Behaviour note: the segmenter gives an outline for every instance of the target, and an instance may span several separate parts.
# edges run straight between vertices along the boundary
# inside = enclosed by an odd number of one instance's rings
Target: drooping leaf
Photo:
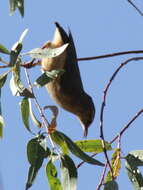
[[[69,152],[68,147],[66,143],[61,136],[57,135],[57,133],[53,132],[55,133],[51,133],[51,137],[54,143],[56,143],[61,149],[63,153],[63,154],[67,154],[68,156]]]
[[[4,74],[0,75],[0,88],[2,88],[6,81],[7,77],[7,76],[9,72],[5,72]]]
[[[112,157],[111,164],[112,172],[114,173],[112,173],[114,177],[114,180],[119,174],[119,173],[121,166],[120,153],[120,149],[117,148],[113,154]],[[112,179],[112,178],[110,170],[107,174],[105,181],[107,183],[113,180]]]
[[[30,114],[31,118],[35,125],[39,128],[43,127],[42,126],[41,122],[38,120],[33,112],[32,107],[31,100],[29,98],[29,104]]]
[[[0,101],[0,138],[4,137],[3,136],[3,130],[4,124],[4,120],[2,116],[1,102],[1,99]],[[7,71],[6,73],[5,73],[1,75],[0,76],[0,100],[1,98],[1,89],[4,85],[6,81],[8,73]]]
[[[48,180],[50,188],[50,190],[62,190],[61,182],[60,181],[57,175],[57,171],[55,166],[54,165],[51,160],[47,163],[46,168],[46,173]]]
[[[20,103],[21,114],[24,125],[29,132],[31,132],[30,126],[29,123],[29,117],[30,113],[29,108],[29,103],[28,98],[23,98],[21,102]]]
[[[2,116],[1,103],[1,99],[0,101],[0,138],[4,137],[3,136],[3,130],[4,124],[4,120]],[[1,98],[1,88],[0,90],[0,100]]]
[[[73,161],[68,155],[65,155],[61,157],[61,172],[62,186],[63,190],[76,190],[77,188],[77,179],[78,175],[77,173],[77,169]]]
[[[18,8],[20,12],[21,16],[24,16],[24,0],[9,0],[10,8],[10,15],[13,15],[14,11],[15,13],[16,8]]]
[[[0,45],[0,53],[8,54],[9,56],[10,52],[6,47],[1,44]]]
[[[38,173],[38,169],[35,167],[31,165],[29,168],[28,175],[28,177],[26,185],[25,190],[27,190],[32,186],[35,179]]]
[[[27,182],[26,185],[26,190],[32,186],[35,179],[37,175],[39,170],[41,167],[43,163],[44,158],[48,157],[47,156],[47,150],[44,149],[42,145],[41,147],[41,141],[44,140],[39,137],[37,137],[35,138],[30,140],[27,145],[27,157],[30,164],[31,165],[29,169]]]
[[[103,150],[102,141],[99,139],[95,140],[83,140],[75,141],[75,143],[82,151],[87,152],[94,153],[98,153],[103,152]],[[105,146],[106,150],[112,150],[111,144],[107,142],[105,142]]]
[[[143,166],[143,150],[134,150],[136,151],[132,151],[127,155],[125,159],[126,159],[126,160],[125,164],[128,176],[131,182],[136,190],[141,190],[143,187],[143,177],[138,167],[141,166]]]
[[[15,65],[17,61],[19,53],[21,52],[22,48],[22,43],[16,42],[13,46],[10,53],[10,57],[9,66],[11,66],[11,67]]]
[[[39,77],[38,77],[34,83],[34,85],[39,86],[37,87],[42,87],[53,80],[54,80],[60,76],[64,73],[64,70],[60,69],[58,70],[53,70],[50,72],[46,71]]]
[[[22,43],[24,39],[28,32],[28,29],[25,29],[22,33],[20,37],[18,42],[21,43]]]
[[[45,49],[40,48],[36,48],[24,54],[27,55],[28,55],[32,57],[33,58],[40,59],[47,58],[51,58],[56,57],[63,53],[67,47],[68,45],[69,44],[64,44],[64,45],[58,48],[43,48]]]
[[[43,138],[42,140],[40,137],[37,137],[32,139],[28,142],[27,147],[27,154],[28,160],[31,165],[35,166],[39,169],[41,167],[43,160],[43,158],[44,160],[46,153],[47,155],[46,150],[42,145],[41,147],[41,143],[45,143]]]
[[[81,159],[86,162],[92,164],[102,166],[104,166],[104,164],[97,160],[89,156],[80,149],[71,139],[61,132],[57,131],[55,131],[53,134],[50,135],[53,136],[51,135],[58,136],[59,139],[60,137],[62,142],[63,140],[67,145],[68,148],[73,154]]]
[[[104,186],[104,190],[118,190],[119,189],[118,186],[117,182],[114,180],[107,182]]]
[[[13,96],[23,96],[29,98],[34,98],[34,97],[33,93],[29,92],[31,91],[29,90],[23,86],[22,81],[21,83],[20,72],[20,65],[18,61],[13,67],[12,76],[11,80],[10,81],[10,88],[12,92]]]
[[[22,49],[23,45],[22,44],[23,40],[26,35],[28,31],[28,29],[25,29],[21,35],[18,41],[13,45],[10,53],[10,57],[9,66],[13,67],[17,62],[18,58],[19,55]],[[22,1],[21,2],[24,0],[13,0],[16,1],[20,1],[18,2]]]

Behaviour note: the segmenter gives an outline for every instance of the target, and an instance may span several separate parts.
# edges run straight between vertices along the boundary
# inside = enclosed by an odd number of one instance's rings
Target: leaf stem
[[[29,87],[30,88],[32,93],[33,93],[34,97],[33,100],[34,98],[35,104],[40,114],[42,121],[44,125],[50,141],[53,149],[55,149],[55,146],[51,138],[50,134],[48,134],[48,128],[50,125],[46,118],[44,114],[44,112],[39,103],[36,96],[35,97],[34,92],[30,79],[27,69],[25,67],[25,72],[27,80]]]

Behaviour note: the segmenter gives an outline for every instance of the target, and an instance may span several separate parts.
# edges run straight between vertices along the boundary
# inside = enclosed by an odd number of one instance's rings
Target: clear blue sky
[[[0,32],[0,43],[9,48],[15,43],[24,29],[29,27],[29,32],[24,41],[24,52],[36,47],[40,47],[44,42],[51,39],[55,28],[54,23],[56,20],[66,29],[70,28],[73,34],[77,51],[78,57],[92,56],[119,51],[143,49],[143,18],[130,5],[126,0],[122,1],[117,1],[113,0],[107,1],[102,0],[98,1],[93,0],[87,1],[76,0],[68,1],[64,0],[60,1],[37,1],[33,0],[25,2],[25,16],[22,20],[17,10],[14,15],[10,18],[8,8],[8,0],[0,2],[0,19],[1,23]],[[3,113],[5,120],[4,138],[0,143],[1,156],[0,157],[0,175],[3,186],[0,190],[23,190],[27,178],[28,164],[26,156],[26,143],[30,140],[31,136],[25,129],[21,121],[21,117],[19,113],[19,105],[20,97],[12,97],[8,83],[2,92],[2,99]],[[142,72],[143,68],[143,61],[131,63],[122,70],[113,83],[107,98],[107,106],[105,110],[105,119],[104,123],[106,139],[110,141],[121,129],[143,106]],[[96,117],[89,131],[88,139],[99,139],[99,116],[103,91],[110,77],[120,63],[132,55],[101,60],[80,62],[79,65],[84,86],[86,90],[93,98],[96,108]],[[143,115],[134,122],[134,123],[122,139],[122,147],[123,155],[126,155],[130,150],[142,149]],[[78,121],[75,116],[61,109],[58,119],[58,130],[63,131],[74,140],[82,139],[82,129]],[[85,164],[79,170],[78,190],[87,190],[96,189],[97,183],[99,179],[101,171],[100,167]],[[44,172],[45,162],[31,190],[47,190],[48,186]],[[124,162],[123,162],[120,176],[117,180],[120,189],[133,189],[128,179],[124,170]],[[55,104],[49,97],[45,88],[35,91],[42,105],[48,105]],[[33,81],[40,73],[40,69],[38,67],[29,72],[33,77]],[[143,3],[139,4],[141,0],[137,4],[143,9]],[[80,161],[76,159],[76,164]],[[103,154],[100,158],[102,160]]]

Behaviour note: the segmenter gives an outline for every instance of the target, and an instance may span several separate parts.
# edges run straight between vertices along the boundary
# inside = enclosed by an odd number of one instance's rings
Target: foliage
[[[9,51],[3,44],[0,44],[0,53],[9,56],[9,64],[0,57],[0,62],[6,64],[0,68],[7,68],[7,71],[0,75],[0,99],[1,97],[1,92],[4,85],[8,82],[7,77],[11,72],[12,75],[9,84],[13,96],[21,96],[20,107],[21,115],[24,126],[28,132],[32,135],[32,137],[27,144],[27,159],[29,163],[29,167],[25,189],[28,190],[33,184],[37,176],[39,171],[42,167],[44,162],[46,162],[46,166],[45,170],[50,190],[77,190],[78,168],[85,163],[103,167],[103,172],[100,182],[96,189],[99,190],[103,185],[105,190],[118,190],[117,178],[120,174],[120,170],[122,166],[121,159],[125,161],[125,167],[129,178],[135,190],[141,190],[143,187],[143,177],[139,169],[140,166],[143,166],[143,150],[136,150],[129,152],[126,157],[122,157],[121,148],[121,138],[124,133],[130,126],[143,112],[143,110],[141,110],[137,113],[111,142],[105,141],[103,129],[103,122],[104,110],[106,103],[106,99],[109,88],[119,71],[131,61],[143,60],[143,57],[137,57],[128,59],[117,68],[111,77],[104,91],[104,96],[101,108],[100,115],[101,120],[100,133],[101,139],[96,139],[78,140],[74,142],[65,134],[57,130],[57,124],[58,108],[53,106],[45,106],[42,109],[36,97],[35,98],[34,89],[36,87],[42,87],[50,82],[58,79],[65,71],[61,69],[46,71],[37,78],[33,84],[31,83],[29,74],[28,74],[27,69],[33,67],[38,64],[37,59],[50,58],[56,57],[63,53],[68,48],[69,44],[67,43],[60,47],[56,48],[38,48],[31,50],[27,53],[21,54],[23,40],[28,31],[27,28],[21,35],[19,39]],[[17,8],[19,9],[21,16],[24,16],[24,0],[9,0],[10,8],[10,13],[13,14]],[[3,135],[4,119],[2,115],[1,102],[0,103],[0,139]],[[51,122],[49,124],[44,112],[46,109],[50,109],[53,113]],[[118,53],[95,57],[92,59],[102,58],[130,53],[133,52],[122,52]],[[28,88],[26,88],[21,79],[21,71],[22,73],[24,68],[26,75],[26,79],[28,84]],[[23,63],[22,58],[25,55],[29,55],[34,59],[28,63]],[[98,154],[102,154],[105,159],[104,163],[94,158],[92,158]],[[33,111],[33,103],[37,106],[40,119],[37,119],[37,115]],[[38,129],[38,133],[35,134],[31,128],[30,120]],[[80,164],[77,166],[74,159],[75,157],[81,160]],[[117,146],[113,149],[112,143],[116,141],[117,140]],[[108,156],[107,151],[112,151],[112,157]],[[136,9],[141,14],[140,10],[129,1]],[[33,63],[36,59],[37,63]],[[45,129],[43,133],[43,128]]]

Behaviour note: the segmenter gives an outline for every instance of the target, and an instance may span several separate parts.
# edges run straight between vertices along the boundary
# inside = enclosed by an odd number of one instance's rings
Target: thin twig
[[[106,104],[106,98],[108,91],[109,88],[111,84],[122,67],[126,65],[127,64],[132,61],[136,61],[143,60],[143,57],[134,57],[132,58],[131,58],[120,64],[120,65],[113,74],[110,79],[107,85],[106,86],[105,90],[104,91],[104,97],[103,99]],[[143,111],[143,109],[139,111],[129,122],[121,131],[118,135],[114,137],[112,141],[109,143],[111,144],[120,137],[120,139],[122,135],[133,122],[135,120],[136,120]],[[77,168],[78,168],[84,164],[85,162],[84,161],[80,162],[77,166]],[[104,109],[102,106],[102,118],[103,116]],[[93,157],[97,154],[93,154],[93,155],[90,156]]]
[[[111,85],[113,81],[117,75],[118,73],[121,69],[121,68],[127,64],[132,61],[136,61],[143,60],[143,57],[135,57],[131,58],[122,63],[115,71],[111,77],[106,87],[105,88],[103,98],[103,100],[100,113],[100,136],[102,140],[104,153],[106,159],[109,166],[111,172],[111,176],[112,178],[114,177],[112,171],[112,167],[111,167],[107,152],[105,146],[105,140],[103,130],[104,113],[104,111],[106,104],[106,99],[109,88]]]
[[[108,164],[107,161],[103,169],[103,170],[100,181],[96,189],[96,190],[100,190],[100,189],[103,184],[103,183],[105,176]]]
[[[84,163],[88,163],[84,161],[80,162],[76,167],[77,169],[81,167]],[[90,156],[93,157],[97,155],[97,153],[96,153],[92,155]]]
[[[40,105],[35,95],[34,94],[34,92],[30,79],[27,69],[25,67],[25,72],[28,84],[30,88],[33,95],[34,95],[34,98],[35,104],[38,109],[43,122],[47,129],[47,125],[48,127],[50,125],[46,119],[46,117],[44,115],[43,110]]]
[[[93,60],[107,58],[117,56],[125,55],[132,54],[142,54],[143,52],[143,50],[134,50],[130,51],[126,51],[113,53],[96,56],[90,57],[77,58],[77,61],[80,61]]]
[[[29,62],[23,63],[19,66],[26,68],[27,69],[29,69],[41,64],[41,61],[38,60],[36,63],[36,59],[33,59]]]
[[[136,10],[141,16],[143,16],[143,12],[130,0],[127,0]]]
[[[1,67],[0,65],[0,68],[8,68],[10,66],[6,65],[2,65]]]
[[[142,109],[137,113],[136,114],[130,121],[129,121],[127,125],[124,126],[126,127],[122,127],[124,128],[120,131],[119,135],[115,136],[111,142],[109,143],[111,144],[118,139],[118,137],[123,135],[123,134],[130,126],[143,112],[143,109]]]
[[[103,101],[101,108],[100,121],[100,137],[102,141],[102,145],[104,154],[107,162],[110,169],[112,180],[114,178],[113,173],[112,166],[111,168],[110,160],[109,160],[105,145],[105,141],[103,129],[103,114],[104,110],[103,112],[105,106],[105,102]]]

